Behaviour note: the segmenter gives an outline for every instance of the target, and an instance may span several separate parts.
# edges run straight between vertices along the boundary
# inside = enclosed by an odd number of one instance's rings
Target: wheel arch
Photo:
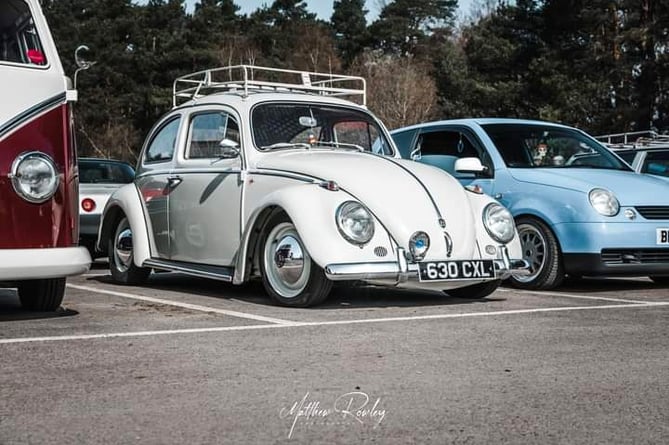
[[[128,219],[133,235],[133,240],[134,262],[138,267],[142,266],[143,262],[151,257],[151,247],[149,234],[150,230],[144,216],[143,207],[139,196],[134,184],[129,184],[116,191],[110,198],[103,212],[98,234],[97,249],[101,252],[108,254],[108,246],[109,240],[113,237],[115,228],[120,220],[124,217]]]

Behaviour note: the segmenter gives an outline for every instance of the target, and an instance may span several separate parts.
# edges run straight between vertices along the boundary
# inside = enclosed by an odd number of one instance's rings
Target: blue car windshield
[[[629,166],[624,163],[599,143],[576,130],[567,128],[527,124],[487,124],[482,127],[492,140],[507,166],[511,168],[590,168],[599,169],[630,170]]]

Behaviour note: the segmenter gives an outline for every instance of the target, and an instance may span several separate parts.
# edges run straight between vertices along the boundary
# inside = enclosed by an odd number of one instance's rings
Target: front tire
[[[530,264],[530,274],[526,276],[511,276],[510,283],[516,288],[537,290],[555,288],[563,282],[565,276],[559,244],[553,233],[545,223],[533,218],[519,218],[516,223],[524,259]]]
[[[485,298],[494,292],[501,285],[501,280],[494,280],[486,282],[454,289],[445,290],[444,292],[450,296],[456,298],[479,299]]]
[[[293,223],[282,213],[270,219],[261,244],[260,261],[263,284],[267,292],[274,302],[280,305],[294,307],[308,307],[320,304],[327,299],[332,287],[332,281],[328,280],[323,271],[310,257]]]
[[[138,285],[144,283],[150,274],[151,269],[139,267],[134,264],[134,252],[132,238],[132,232],[127,218],[123,217],[118,223],[113,238],[109,240],[108,248],[109,256],[109,264],[111,275],[114,281],[127,285]]]
[[[28,310],[34,311],[47,312],[54,311],[60,307],[64,296],[65,288],[66,278],[55,278],[51,279],[44,279],[24,281],[18,283],[18,294],[22,307]]]

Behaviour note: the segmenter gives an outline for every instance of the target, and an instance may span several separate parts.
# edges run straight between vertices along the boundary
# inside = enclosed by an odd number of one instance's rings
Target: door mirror
[[[74,88],[76,91],[77,85],[77,80],[79,72],[82,71],[87,70],[97,63],[96,61],[90,61],[86,60],[82,53],[89,52],[89,47],[85,45],[80,45],[75,51],[74,58],[75,56],[75,62],[78,68],[75,72],[74,77]]]
[[[220,157],[226,159],[230,159],[238,157],[240,154],[240,148],[239,143],[233,140],[225,138],[218,144],[221,148]]]
[[[472,157],[467,157],[463,158],[459,158],[455,163],[455,171],[459,173],[470,173],[479,174],[484,172],[488,169],[480,163],[482,162],[478,158]]]

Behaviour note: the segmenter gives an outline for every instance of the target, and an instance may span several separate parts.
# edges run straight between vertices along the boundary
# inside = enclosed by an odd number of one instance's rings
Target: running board
[[[192,263],[154,259],[148,259],[143,263],[142,267],[149,267],[166,271],[179,272],[190,275],[228,282],[232,282],[234,273],[234,268],[230,267],[206,265]]]

